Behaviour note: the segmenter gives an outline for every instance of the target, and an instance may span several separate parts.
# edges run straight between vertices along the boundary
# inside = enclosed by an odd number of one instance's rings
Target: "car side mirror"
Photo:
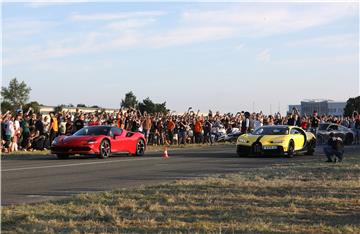
[[[122,134],[116,133],[114,133],[114,138],[115,138],[121,135]]]

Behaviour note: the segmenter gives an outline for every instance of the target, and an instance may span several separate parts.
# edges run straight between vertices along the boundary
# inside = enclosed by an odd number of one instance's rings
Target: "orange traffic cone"
[[[165,159],[169,158],[167,150],[167,147],[165,147],[164,150],[163,158]]]

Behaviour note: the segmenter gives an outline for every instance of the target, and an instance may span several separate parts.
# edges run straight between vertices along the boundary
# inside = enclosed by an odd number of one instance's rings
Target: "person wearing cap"
[[[341,138],[337,137],[335,137],[335,135],[332,131],[329,135],[329,138],[327,144],[324,148],[324,152],[327,158],[327,161],[325,162],[341,162],[343,159],[343,152],[344,154],[343,146],[343,142]]]

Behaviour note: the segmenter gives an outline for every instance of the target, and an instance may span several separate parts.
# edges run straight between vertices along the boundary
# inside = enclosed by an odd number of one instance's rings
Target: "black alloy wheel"
[[[287,154],[287,156],[291,158],[294,157],[294,153],[295,147],[294,146],[294,142],[291,140],[289,143]]]
[[[111,154],[111,148],[110,144],[108,140],[103,140],[100,145],[100,153],[99,158],[108,158]]]
[[[306,155],[313,155],[315,151],[316,143],[316,141],[315,140],[311,140],[308,144],[307,148]]]
[[[139,139],[136,145],[136,156],[143,156],[145,152],[145,143],[143,139]]]

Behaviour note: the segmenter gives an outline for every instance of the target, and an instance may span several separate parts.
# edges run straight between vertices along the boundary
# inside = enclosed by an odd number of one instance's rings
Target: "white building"
[[[312,115],[314,111],[317,111],[319,115],[325,115],[342,116],[344,113],[344,109],[346,105],[346,102],[337,102],[330,100],[311,99],[313,100],[307,100],[301,101],[301,105],[289,105],[289,111],[291,112],[294,107],[302,114]]]

